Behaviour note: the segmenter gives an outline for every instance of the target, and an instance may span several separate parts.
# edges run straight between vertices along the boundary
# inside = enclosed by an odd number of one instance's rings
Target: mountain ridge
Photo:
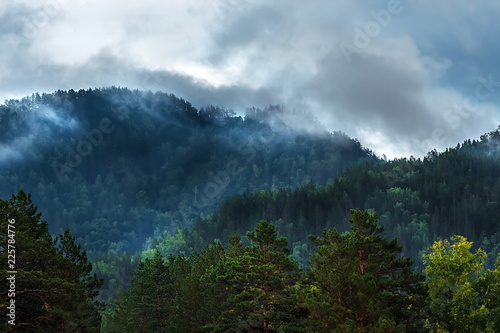
[[[196,109],[188,102],[171,94],[146,92],[113,87],[100,89],[58,91],[51,94],[34,94],[21,100],[11,100],[0,106],[1,174],[2,196],[7,197],[21,188],[32,194],[50,224],[52,233],[57,233],[69,226],[81,245],[91,254],[112,249],[117,250],[140,249],[146,239],[183,226],[190,227],[198,215],[204,216],[215,210],[220,202],[236,194],[286,186],[297,187],[312,179],[320,184],[331,182],[340,170],[358,163],[379,163],[379,159],[357,141],[340,132],[329,133],[308,113],[284,108],[278,105],[263,109],[249,108],[245,117],[237,116],[234,111],[215,106]]]

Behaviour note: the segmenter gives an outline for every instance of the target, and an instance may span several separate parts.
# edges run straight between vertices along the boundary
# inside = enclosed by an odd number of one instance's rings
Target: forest
[[[345,232],[349,227],[350,209],[357,208],[379,212],[381,224],[385,227],[384,236],[396,237],[403,247],[403,252],[416,263],[416,269],[422,269],[421,253],[439,238],[446,238],[457,234],[466,236],[491,255],[488,267],[493,267],[496,254],[500,251],[500,225],[498,221],[500,190],[500,164],[497,155],[489,155],[482,152],[488,147],[495,144],[500,138],[500,130],[484,135],[481,141],[468,142],[441,153],[431,152],[423,159],[400,159],[374,165],[370,164],[355,166],[341,172],[333,182],[325,186],[317,186],[313,181],[296,189],[285,188],[239,195],[223,202],[218,210],[204,219],[198,219],[193,229],[181,229],[184,250],[199,249],[208,241],[217,237],[222,241],[234,231],[242,233],[261,219],[274,222],[278,231],[287,237],[293,246],[295,258],[305,266],[313,246],[304,241],[309,234],[319,235],[325,228],[335,228]],[[160,239],[151,247],[160,250],[167,248],[172,235]]]
[[[306,270],[301,270],[298,263],[291,257],[287,238],[278,236],[273,224],[261,220],[253,231],[248,231],[244,238],[234,233],[228,239],[230,245],[226,246],[215,240],[200,252],[195,250],[187,256],[181,253],[164,257],[156,250],[152,258],[143,259],[133,273],[130,288],[121,288],[108,309],[104,303],[95,300],[103,281],[96,276],[86,254],[68,230],[54,238],[49,234],[47,222],[42,220],[29,195],[21,190],[9,200],[0,200],[1,227],[5,228],[15,218],[16,232],[15,237],[4,235],[0,238],[1,260],[7,262],[7,244],[16,244],[17,254],[14,295],[6,296],[0,307],[3,318],[8,315],[11,304],[15,304],[14,325],[4,321],[1,325],[5,332],[22,331],[52,332],[308,332],[497,332],[500,328],[500,257],[493,270],[483,268],[487,254],[480,249],[471,252],[472,244],[463,235],[435,242],[423,255],[425,267],[422,274],[414,271],[411,259],[400,255],[402,250],[395,239],[382,238],[383,227],[379,226],[377,212],[351,210],[350,231],[339,233],[336,229],[324,230],[321,236],[308,236],[315,250]],[[9,290],[6,270],[2,270],[2,289]]]
[[[380,161],[375,154],[362,147],[360,143],[339,132],[329,133],[310,115],[299,110],[287,110],[279,105],[263,109],[249,108],[243,117],[221,107],[209,106],[197,110],[190,103],[171,94],[145,92],[113,87],[104,89],[59,91],[52,94],[36,94],[21,100],[11,100],[0,106],[0,139],[2,143],[0,165],[0,197],[7,198],[21,188],[32,195],[48,221],[51,233],[59,234],[69,227],[78,241],[92,257],[98,253],[133,251],[141,250],[148,238],[160,236],[166,231],[173,233],[180,227],[191,227],[198,216],[205,216],[216,210],[221,201],[238,194],[289,186],[294,188],[306,184],[310,179],[324,186],[333,180],[340,170],[355,164]],[[101,131],[101,125],[106,125],[107,134]]]
[[[320,122],[304,111],[277,106],[247,109],[244,116],[215,105],[196,109],[190,103],[171,94],[136,91],[114,87],[101,89],[57,92],[8,101],[0,107],[0,196],[1,230],[7,230],[10,219],[15,219],[18,269],[18,315],[23,325],[15,329],[36,331],[169,332],[500,332],[500,267],[497,255],[500,251],[500,128],[441,152],[431,151],[422,159],[412,157],[387,161],[341,132],[329,133]],[[0,246],[3,266],[7,263],[9,236],[3,233]],[[5,295],[0,310],[5,318],[9,298]],[[2,276],[3,283],[8,291],[6,276]]]

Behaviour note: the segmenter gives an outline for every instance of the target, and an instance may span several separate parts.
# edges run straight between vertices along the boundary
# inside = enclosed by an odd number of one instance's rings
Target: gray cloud
[[[172,92],[199,107],[209,104],[221,105],[241,111],[250,106],[263,107],[270,104],[284,104],[291,108],[308,109],[331,130],[342,130],[376,151],[392,157],[413,155],[420,156],[432,148],[442,149],[496,128],[499,120],[499,87],[486,99],[480,101],[480,112],[469,112],[453,106],[463,104],[467,97],[474,96],[479,76],[486,77],[492,73],[495,82],[500,80],[498,68],[493,61],[479,61],[498,57],[498,37],[490,32],[500,23],[491,20],[500,12],[500,6],[493,4],[481,6],[458,0],[452,6],[428,1],[401,1],[402,12],[396,15],[371,38],[369,44],[352,54],[351,62],[346,61],[339,43],[355,44],[356,29],[363,29],[375,19],[371,13],[387,9],[387,2],[373,1],[353,4],[349,1],[276,1],[271,3],[259,0],[246,1],[224,0],[209,2],[176,1],[165,3],[153,0],[145,0],[140,3],[125,3],[114,0],[104,2],[93,0],[67,1],[55,0],[47,3],[26,1],[21,5],[8,4],[0,10],[0,98],[21,97],[36,92],[49,92],[59,89],[75,89],[116,85],[148,90]],[[33,24],[37,29],[29,33]],[[54,1],[60,5],[50,7]]]

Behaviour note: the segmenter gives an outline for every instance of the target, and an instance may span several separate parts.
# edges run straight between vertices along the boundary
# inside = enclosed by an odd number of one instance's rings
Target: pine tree
[[[398,254],[402,251],[395,239],[390,242],[379,235],[384,229],[378,226],[377,214],[352,210],[351,233],[339,234],[336,230],[324,231],[322,237],[309,237],[315,246],[316,254],[311,256],[310,279],[311,286],[307,286],[304,293],[305,303],[310,311],[311,329],[323,332],[340,331],[376,332],[390,329],[392,332],[415,331],[423,326],[423,321],[419,318],[424,294],[421,283],[424,277],[412,272],[411,261],[406,258],[399,258]]]
[[[192,269],[189,275],[185,278],[181,288],[181,294],[178,300],[179,308],[179,316],[182,322],[182,331],[189,332],[203,332],[210,331],[221,314],[223,310],[223,305],[227,299],[227,291],[225,283],[219,278],[225,275],[227,271],[225,263],[226,259],[225,249],[218,240],[204,248],[201,254],[195,252],[190,255],[190,260],[192,264]]]
[[[289,252],[286,238],[277,238],[274,226],[264,221],[260,221],[253,232],[247,232],[247,238],[252,242],[251,246],[244,246],[239,237],[233,236],[230,240],[231,246],[227,260],[228,272],[226,278],[229,285],[230,295],[225,305],[227,310],[220,319],[218,331],[231,332],[250,332],[254,331],[271,332],[293,332],[296,325],[296,320],[299,314],[291,289],[298,280],[298,268],[296,263],[288,257]]]
[[[190,264],[183,255],[174,256],[170,255],[166,262],[157,250],[152,260],[148,258],[140,262],[138,269],[133,274],[130,289],[125,291],[121,291],[114,303],[115,311],[108,315],[105,331],[112,332],[128,331],[133,332],[170,332],[177,331],[180,325],[184,325],[184,314],[179,314],[178,305],[182,283],[191,270]]]
[[[16,331],[65,332],[75,330],[86,332],[98,332],[101,318],[99,312],[104,305],[94,300],[103,281],[90,274],[91,266],[86,256],[68,230],[62,235],[53,239],[48,230],[48,225],[46,221],[41,220],[41,215],[31,201],[31,196],[20,189],[17,195],[6,201],[0,199],[0,224],[2,232],[0,234],[0,259],[3,265],[7,265],[8,250],[15,247],[15,298],[10,295],[10,286],[6,284],[6,271],[12,271],[13,267],[4,267],[0,276],[3,286],[1,294],[5,297],[0,305],[1,318],[7,318],[7,307],[11,300],[15,300],[16,310],[15,325],[9,325],[5,319],[0,324],[0,328],[7,332]],[[9,237],[8,229],[12,230],[16,233]],[[15,228],[8,227],[9,223]]]

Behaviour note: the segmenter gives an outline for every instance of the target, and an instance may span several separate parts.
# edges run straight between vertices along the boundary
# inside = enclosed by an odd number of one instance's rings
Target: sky
[[[0,101],[22,98],[36,92],[116,86],[172,93],[189,101],[196,107],[219,105],[243,114],[246,108],[280,104],[289,109],[308,110],[330,130],[341,130],[381,156],[385,154],[388,159],[410,156],[423,157],[430,150],[442,150],[496,129],[500,123],[500,19],[500,2],[453,0],[434,1],[416,0],[360,1],[278,0],[274,1],[254,0],[143,0],[139,1],[97,0],[17,0],[0,2]]]

